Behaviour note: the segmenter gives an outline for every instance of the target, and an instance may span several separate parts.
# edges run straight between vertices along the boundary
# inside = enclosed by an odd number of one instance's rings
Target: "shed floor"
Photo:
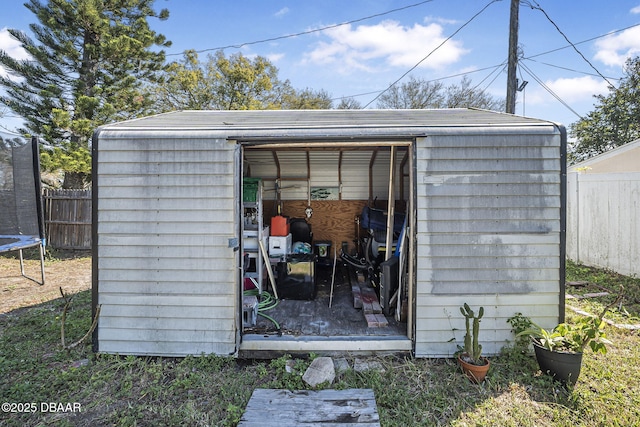
[[[263,312],[279,323],[282,333],[288,335],[329,336],[391,336],[406,335],[406,322],[397,322],[393,316],[386,316],[389,326],[377,327],[372,327],[367,324],[362,308],[354,309],[354,299],[352,293],[352,283],[357,284],[352,271],[345,266],[337,265],[333,296],[330,309],[329,307],[331,288],[332,267],[320,266],[316,269],[317,279],[317,293],[315,299],[311,301],[287,299],[281,299],[276,307]],[[262,316],[259,316],[255,327],[245,328],[244,333],[279,333],[274,323]]]

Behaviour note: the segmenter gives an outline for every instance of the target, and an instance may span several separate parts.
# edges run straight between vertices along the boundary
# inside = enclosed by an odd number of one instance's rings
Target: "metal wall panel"
[[[452,356],[464,336],[464,320],[458,308],[467,302],[474,310],[484,305],[485,315],[482,321],[480,339],[486,354],[497,353],[507,340],[513,340],[507,318],[520,311],[545,327],[555,324],[559,318],[561,206],[561,135],[467,134],[462,132],[458,135],[447,134],[418,140],[417,161],[417,243],[416,356]]]
[[[225,140],[168,136],[151,140],[133,137],[105,138],[99,141],[97,180],[98,186],[98,304],[102,305],[97,335],[99,352],[177,356],[206,353],[230,354],[236,351],[237,296],[236,253],[229,247],[229,239],[236,237],[237,221],[234,150],[237,146]]]

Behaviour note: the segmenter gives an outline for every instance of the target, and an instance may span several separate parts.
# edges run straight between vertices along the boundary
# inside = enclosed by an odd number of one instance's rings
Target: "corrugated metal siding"
[[[338,169],[340,153],[335,151],[323,151],[317,152],[309,153],[309,158],[310,182],[312,187],[338,187],[340,183]]]
[[[417,263],[416,356],[452,356],[464,337],[464,320],[458,309],[465,302],[475,309],[484,306],[485,314],[481,324],[481,340],[486,354],[497,353],[507,339],[513,339],[507,319],[519,311],[545,326],[556,324],[559,312],[561,174],[560,153],[560,134],[544,135],[511,134],[503,135],[485,133],[478,135],[462,132],[457,135],[438,135],[418,140],[417,159]]]
[[[167,137],[160,139],[144,139],[122,136],[118,137],[107,134],[101,135],[98,148],[98,276],[99,302],[102,306],[98,329],[99,351],[107,353],[177,356],[206,353],[225,354],[235,353],[236,346],[237,294],[235,253],[228,246],[228,239],[236,236],[234,226],[237,222],[234,182],[234,144],[225,140]]]
[[[371,152],[364,152],[348,151],[343,153],[342,164],[342,198],[345,200],[366,200],[369,196],[369,164]],[[384,197],[380,197],[386,200],[387,194],[385,193]]]

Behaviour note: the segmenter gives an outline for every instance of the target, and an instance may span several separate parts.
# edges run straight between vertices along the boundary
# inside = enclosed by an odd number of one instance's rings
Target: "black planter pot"
[[[541,346],[537,342],[533,341],[533,345],[537,361],[542,372],[551,375],[554,379],[567,385],[571,385],[575,384],[580,373],[583,353],[574,353],[558,351],[551,351]]]

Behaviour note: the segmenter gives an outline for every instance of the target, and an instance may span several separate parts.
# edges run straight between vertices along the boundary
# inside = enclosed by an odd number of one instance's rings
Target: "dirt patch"
[[[54,259],[45,260],[45,284],[41,285],[22,276],[20,270],[20,263],[16,252],[0,256],[0,314],[8,313],[13,310],[60,298],[60,286],[66,294],[71,295],[91,288],[91,258],[89,252],[79,252],[57,253]],[[34,257],[25,260],[25,274],[40,281],[40,260]]]

